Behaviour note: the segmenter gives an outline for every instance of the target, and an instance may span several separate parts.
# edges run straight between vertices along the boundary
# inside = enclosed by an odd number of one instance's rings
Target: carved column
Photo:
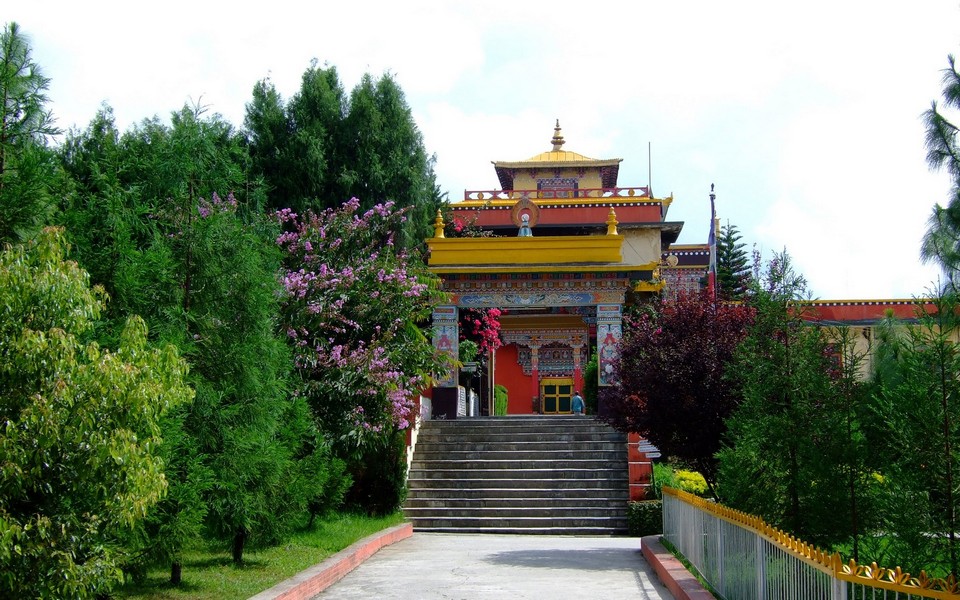
[[[537,412],[541,412],[542,408],[539,403],[539,395],[540,391],[539,380],[539,354],[540,344],[532,341],[530,345],[531,357],[531,390],[533,405],[537,408]]]
[[[573,377],[575,390],[582,391],[584,386],[581,361],[581,352],[585,342],[581,336],[574,336],[571,345],[573,353]]]
[[[613,364],[618,355],[619,342],[622,336],[622,316],[621,305],[617,304],[597,305],[597,337],[599,386],[606,386],[611,385],[614,377]]]
[[[456,306],[449,305],[435,307],[432,318],[433,328],[433,345],[441,352],[447,355],[449,360],[446,372],[437,374],[435,387],[446,388],[456,388],[458,383],[456,364],[458,357],[458,344],[459,336]]]

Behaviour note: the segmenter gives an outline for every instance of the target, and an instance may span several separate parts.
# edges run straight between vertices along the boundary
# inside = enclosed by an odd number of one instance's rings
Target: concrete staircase
[[[425,421],[421,427],[408,479],[409,491],[404,511],[416,531],[474,533],[556,534],[570,535],[625,535],[627,528],[628,476],[627,467],[626,436],[589,417],[563,416],[514,416]]]

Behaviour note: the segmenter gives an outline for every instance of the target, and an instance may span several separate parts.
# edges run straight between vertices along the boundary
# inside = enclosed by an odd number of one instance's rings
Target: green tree
[[[342,465],[330,458],[328,445],[318,434],[303,398],[289,395],[287,385],[292,359],[276,329],[279,306],[277,274],[281,258],[274,241],[279,231],[259,213],[264,196],[258,183],[247,177],[249,165],[243,139],[217,115],[207,116],[200,109],[187,107],[173,115],[169,126],[151,118],[117,139],[110,116],[102,112],[85,134],[70,137],[63,154],[66,170],[75,177],[74,191],[64,211],[66,221],[83,225],[112,224],[110,233],[92,229],[77,237],[77,255],[83,262],[104,259],[99,272],[118,306],[145,315],[156,338],[175,343],[192,365],[190,380],[197,390],[196,400],[184,414],[176,414],[166,422],[179,451],[167,463],[171,492],[133,540],[147,557],[171,561],[171,576],[178,578],[180,549],[202,528],[229,542],[238,563],[248,545],[278,542],[319,497],[335,503]],[[216,190],[237,190],[221,199]]]
[[[63,258],[66,250],[62,230],[48,228],[33,242],[4,250],[0,256],[0,383],[0,547],[0,587],[5,597],[86,598],[105,592],[122,578],[120,567],[124,555],[117,542],[164,494],[166,483],[157,449],[162,443],[159,421],[167,411],[189,402],[193,392],[184,384],[187,366],[172,346],[149,348],[145,323],[136,317],[127,320],[116,353],[82,341],[103,309],[103,290],[90,289],[86,272]]]
[[[262,80],[254,86],[252,103],[248,104],[245,122],[254,171],[264,179],[268,190],[268,207],[272,209],[290,208],[299,214],[309,209],[317,210],[337,206],[345,196],[340,181],[345,167],[341,152],[347,141],[341,139],[340,133],[347,108],[347,100],[335,67],[320,68],[314,60],[302,76],[300,90],[285,104],[270,80]]]
[[[900,330],[884,339],[878,349],[885,357],[896,356],[895,368],[884,368],[885,375],[879,379],[874,408],[882,426],[874,440],[875,454],[884,460],[875,466],[883,476],[882,528],[890,533],[882,549],[885,557],[914,571],[922,569],[937,576],[957,575],[960,556],[960,540],[957,536],[957,512],[960,507],[957,485],[960,480],[960,380],[956,377],[960,370],[960,326],[958,298],[952,293],[935,297],[933,311],[917,307],[918,325]]]
[[[734,358],[730,373],[742,400],[727,422],[728,433],[726,445],[719,453],[719,487],[723,501],[740,510],[763,516],[769,522],[813,543],[827,545],[847,539],[852,506],[847,495],[847,465],[851,464],[847,414],[852,397],[844,394],[837,382],[842,376],[835,361],[836,348],[824,329],[808,321],[797,301],[806,295],[806,281],[794,271],[786,253],[774,257],[751,291],[749,302],[756,312],[756,318]]]
[[[52,208],[49,190],[55,175],[53,156],[46,146],[48,137],[59,133],[46,106],[49,81],[32,59],[29,42],[16,23],[8,23],[0,34],[0,139],[0,242],[22,240],[33,236],[50,216]]]
[[[741,240],[742,238],[736,226],[728,223],[721,228],[720,235],[717,241],[717,282],[720,298],[741,300],[748,292],[751,272],[749,257]]]
[[[436,184],[433,159],[424,149],[422,137],[401,89],[391,75],[384,75],[376,80],[367,73],[348,96],[341,84],[335,67],[318,67],[315,60],[303,75],[300,89],[286,104],[269,80],[262,80],[254,86],[252,101],[248,104],[245,122],[254,170],[267,183],[269,207],[276,209],[290,208],[301,215],[308,209],[315,211],[338,207],[344,198],[357,197],[363,210],[392,200],[399,208],[412,207],[405,222],[399,225],[397,244],[406,247],[416,247],[433,234],[431,225],[437,209],[444,206],[445,201]]]
[[[957,127],[944,113],[942,109],[955,109],[960,107],[960,74],[957,70],[954,56],[950,55],[948,59],[949,67],[943,71],[943,107],[939,106],[935,100],[925,113],[927,160],[930,167],[935,170],[946,169],[952,183],[946,207],[938,203],[934,207],[928,223],[928,228],[921,245],[921,257],[924,261],[938,263],[947,278],[948,285],[954,290],[957,286],[956,278],[960,265],[960,149],[957,138]]]

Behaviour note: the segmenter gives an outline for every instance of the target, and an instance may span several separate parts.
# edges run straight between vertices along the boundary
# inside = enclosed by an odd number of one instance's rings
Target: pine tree
[[[717,271],[719,294],[723,299],[742,299],[748,290],[751,272],[750,260],[745,248],[745,244],[739,242],[742,238],[736,226],[728,223],[721,228],[719,239],[717,241]]]
[[[47,220],[53,207],[49,192],[55,176],[53,155],[46,146],[48,137],[59,133],[51,114],[46,107],[49,82],[32,58],[28,41],[16,23],[9,23],[0,34],[0,95],[3,101],[0,105],[0,242],[24,240],[37,233]]]
[[[954,57],[948,56],[949,67],[943,71],[943,106],[938,106],[936,101],[932,102],[931,108],[925,112],[927,161],[932,170],[946,169],[951,181],[951,187],[946,207],[938,203],[934,206],[921,247],[921,257],[924,261],[939,264],[947,279],[947,284],[953,289],[958,288],[957,276],[960,269],[960,150],[957,139],[957,126],[942,112],[942,108],[953,109],[960,107],[960,77]]]

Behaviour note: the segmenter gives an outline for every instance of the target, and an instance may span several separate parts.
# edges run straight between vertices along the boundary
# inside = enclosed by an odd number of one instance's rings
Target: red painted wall
[[[583,206],[567,206],[560,208],[541,208],[538,225],[565,225],[602,224],[607,221],[610,206],[585,205]],[[478,210],[471,208],[458,208],[452,205],[453,213],[468,221],[474,221],[477,226],[513,226],[511,209],[496,209]],[[661,207],[658,203],[640,206],[615,206],[618,223],[659,223],[661,219]]]
[[[496,351],[496,362],[495,383],[506,387],[508,391],[508,414],[533,414],[532,395],[532,377],[524,374],[522,368],[518,363],[518,347],[512,344],[503,346]]]

